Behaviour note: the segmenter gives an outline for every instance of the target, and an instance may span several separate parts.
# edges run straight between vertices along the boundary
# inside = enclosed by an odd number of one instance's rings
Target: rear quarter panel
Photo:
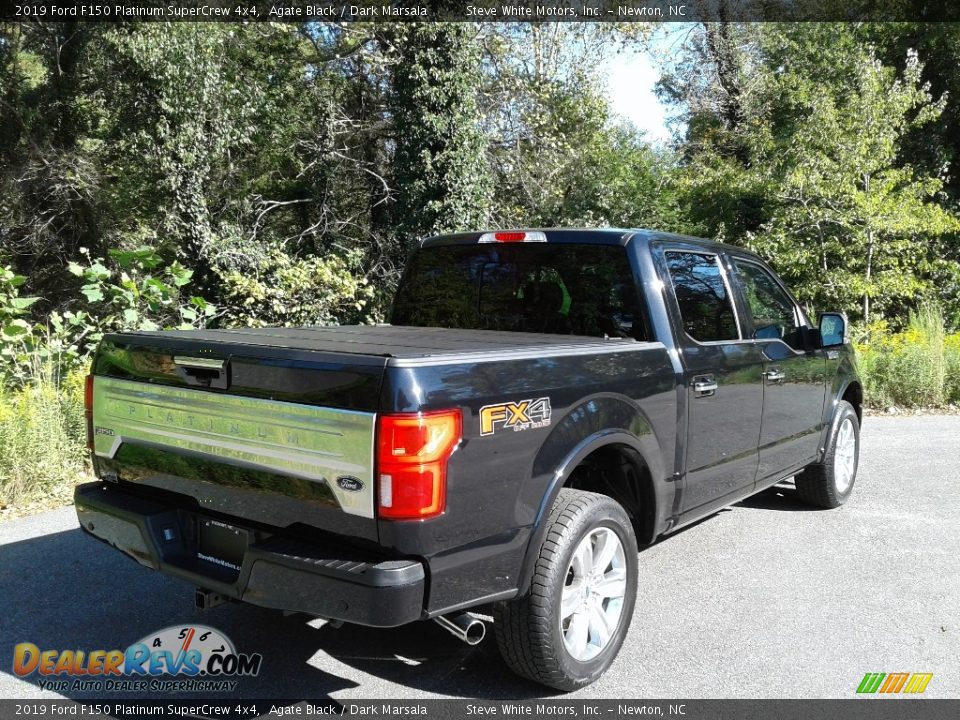
[[[430,564],[429,614],[435,614],[473,603],[480,598],[494,599],[515,594],[531,531],[555,488],[557,475],[574,455],[612,431],[633,439],[643,453],[657,482],[672,470],[676,435],[676,396],[674,372],[663,344],[628,342],[621,349],[562,356],[509,358],[448,364],[411,363],[388,366],[384,383],[382,412],[414,412],[457,407],[463,414],[463,441],[449,460],[446,511],[441,517],[425,521],[379,521],[380,543],[399,552],[425,556]],[[482,434],[480,411],[484,406],[549,398],[550,422],[519,431],[500,423],[491,434]]]

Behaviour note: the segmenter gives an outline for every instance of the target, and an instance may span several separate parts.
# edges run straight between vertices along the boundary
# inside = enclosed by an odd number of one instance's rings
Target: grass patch
[[[60,505],[69,500],[73,487],[88,471],[85,423],[83,409],[84,373],[76,371],[61,377],[48,365],[38,364],[29,383],[18,389],[0,389],[0,509],[15,510],[46,503]]]
[[[899,332],[891,332],[885,322],[874,323],[864,331],[862,340],[856,344],[858,364],[864,386],[865,402],[872,407],[943,408],[960,402],[960,333],[949,334],[945,331],[943,315],[937,307],[928,306],[910,314],[906,328]]]

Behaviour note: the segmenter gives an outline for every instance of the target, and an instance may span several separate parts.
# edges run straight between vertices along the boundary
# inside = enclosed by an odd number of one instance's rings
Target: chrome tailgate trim
[[[94,379],[94,448],[96,455],[113,459],[123,443],[161,447],[201,454],[224,462],[325,483],[345,513],[370,518],[374,518],[373,454],[376,414],[336,409],[157,385],[99,376]],[[354,479],[341,485],[336,479],[342,477]]]

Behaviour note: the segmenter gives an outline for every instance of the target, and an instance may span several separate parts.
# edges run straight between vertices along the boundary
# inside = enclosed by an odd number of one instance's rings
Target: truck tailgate
[[[106,480],[148,486],[176,494],[202,512],[216,513],[274,528],[299,526],[376,541],[373,474],[376,409],[386,358],[328,353],[312,353],[284,347],[254,347],[221,342],[198,343],[165,335],[109,336],[102,345],[94,366],[92,421],[95,459],[99,475]]]

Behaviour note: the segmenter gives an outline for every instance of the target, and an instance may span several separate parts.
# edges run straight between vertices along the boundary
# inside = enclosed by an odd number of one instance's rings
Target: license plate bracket
[[[250,530],[238,527],[213,519],[200,517],[198,523],[197,561],[203,566],[225,574],[239,575],[250,539]]]

